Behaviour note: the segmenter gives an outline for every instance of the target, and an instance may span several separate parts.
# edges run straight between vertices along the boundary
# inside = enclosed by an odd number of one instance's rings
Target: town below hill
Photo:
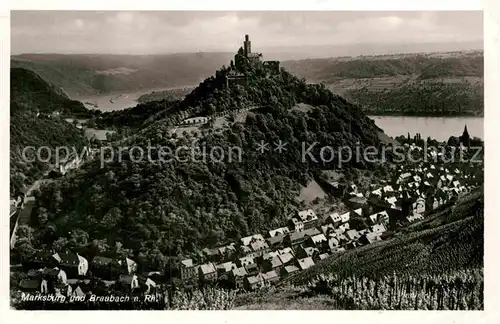
[[[323,172],[317,180],[328,194],[343,201],[342,207],[330,205],[332,212],[311,208],[292,213],[287,223],[263,233],[255,233],[234,242],[213,248],[205,248],[185,259],[173,259],[162,267],[153,259],[141,258],[134,260],[122,253],[121,244],[115,247],[114,257],[99,255],[99,247],[92,244],[75,253],[42,250],[21,257],[24,273],[17,271],[13,282],[15,299],[18,307],[31,309],[41,307],[46,299],[57,300],[59,306],[52,304],[48,308],[61,309],[75,303],[84,308],[118,307],[109,298],[124,301],[123,306],[162,309],[177,306],[183,294],[173,292],[181,286],[183,291],[200,290],[210,291],[214,299],[223,298],[220,306],[211,306],[220,309],[246,298],[255,298],[249,292],[277,286],[284,282],[302,281],[300,273],[309,273],[314,268],[322,269],[329,261],[341,258],[346,251],[359,250],[386,240],[390,240],[399,234],[423,227],[425,223],[435,222],[435,214],[481,192],[483,164],[443,163],[441,159],[451,152],[443,147],[440,153],[425,152],[421,142],[416,138],[404,144],[407,151],[422,153],[428,158],[428,162],[393,165],[387,177],[366,187],[362,187],[348,181],[341,172]],[[327,276],[313,282],[315,289],[321,289],[320,285],[340,280],[342,285],[349,284],[336,277]],[[20,198],[14,203],[21,211],[27,208],[33,208],[33,199]],[[446,306],[458,309],[479,307],[476,301],[464,301],[464,305]],[[18,232],[21,240],[28,234],[26,225]],[[381,284],[391,285],[386,277]],[[399,278],[402,284],[407,284],[404,278]],[[446,307],[439,304],[437,310]],[[471,156],[466,150],[465,156]]]
[[[53,175],[50,182],[15,191],[11,200],[11,303],[17,309],[229,309],[237,306],[252,308],[260,293],[289,292],[291,286],[314,298],[327,295],[333,309],[482,309],[482,239],[483,141],[470,137],[466,127],[460,137],[451,137],[446,144],[419,135],[389,139],[358,106],[331,92],[322,84],[310,84],[286,71],[279,61],[264,60],[263,53],[253,52],[248,34],[228,66],[223,66],[180,100],[150,101],[120,112],[83,111],[88,117],[85,121],[68,118],[81,109],[81,104],[64,110],[71,103],[56,87],[41,93],[44,100],[52,96],[60,102],[52,111],[42,111],[30,101],[34,86],[46,89],[48,85],[32,74],[28,85],[19,78],[20,90],[12,100],[17,100],[20,127],[31,117],[35,123],[65,124],[67,136],[74,135],[85,151],[83,158],[72,155]],[[350,158],[340,166],[337,162],[345,157],[343,150],[325,160],[324,147],[378,149],[376,155]],[[83,140],[83,131],[90,126],[116,127],[117,132],[107,136],[106,141]],[[164,148],[177,153],[188,145],[206,160],[160,159]],[[106,77],[134,75],[134,69],[115,67],[104,71],[101,65],[99,75]],[[18,155],[13,155],[20,187],[28,187]],[[138,160],[132,149],[121,155],[124,147],[148,148],[148,158]],[[214,159],[213,148],[229,149],[228,159]],[[21,152],[25,132],[19,127],[14,148]],[[316,143],[304,161],[300,153],[304,143]],[[258,150],[265,143],[280,143],[281,149]],[[42,137],[41,145],[54,146],[53,137]],[[245,152],[245,158],[236,159],[235,147]],[[356,258],[368,261],[365,266],[355,263]],[[94,158],[101,149],[101,160]]]

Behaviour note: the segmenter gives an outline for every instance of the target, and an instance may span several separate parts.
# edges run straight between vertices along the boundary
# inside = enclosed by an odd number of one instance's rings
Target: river
[[[417,133],[421,134],[423,139],[429,137],[441,141],[447,141],[451,135],[460,136],[466,124],[471,137],[478,137],[484,140],[484,134],[483,117],[415,117],[393,116],[368,116],[375,121],[376,125],[383,129],[387,135],[393,137],[410,134],[412,136]],[[141,90],[135,92],[99,95],[83,98],[74,98],[85,104],[88,109],[99,109],[102,111],[109,111],[126,109],[137,105],[137,98],[154,90],[159,91],[168,89],[157,89]],[[89,104],[97,104],[98,108]],[[176,88],[189,87],[187,86],[182,86]]]
[[[460,136],[464,129],[465,125],[467,125],[468,132],[471,137],[476,137],[484,139],[484,117],[416,117],[394,116],[368,116],[373,119],[378,127],[382,128],[387,135],[393,137],[410,134],[412,136],[417,133],[420,133],[423,139],[430,137],[439,141],[447,141],[451,135]]]
[[[141,96],[155,91],[172,90],[176,89],[190,87],[194,86],[179,86],[177,87],[159,88],[135,91],[134,92],[120,93],[109,94],[89,96],[83,97],[78,97],[72,98],[81,102],[89,109],[98,109],[104,112],[117,110],[121,110],[134,107],[138,104],[137,99]]]

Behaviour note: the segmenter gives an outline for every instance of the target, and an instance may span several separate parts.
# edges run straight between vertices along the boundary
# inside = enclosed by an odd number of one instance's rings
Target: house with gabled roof
[[[299,259],[297,260],[299,268],[302,270],[308,269],[314,265],[314,262],[311,257],[307,257],[305,258]]]
[[[329,215],[325,221],[327,223],[329,223],[335,226],[339,225],[342,221],[341,215],[337,213],[333,213]]]
[[[385,200],[390,206],[391,204],[391,206],[396,204],[397,200],[397,198],[393,196],[389,196],[385,198]]]
[[[259,240],[257,241],[253,241],[250,245],[252,249],[254,256],[259,256],[269,251],[269,247],[266,241],[264,240]]]
[[[308,241],[307,241],[310,246],[315,247],[321,247],[324,241],[325,243],[327,240],[326,236],[323,234],[319,234],[309,237]]]
[[[35,253],[31,259],[32,260],[26,261],[23,265],[27,268],[36,268],[51,267],[56,266],[60,263],[59,262],[55,257],[54,259],[54,253],[49,251],[42,251],[40,250]]]
[[[229,278],[234,284],[236,289],[240,289],[243,288],[244,284],[244,280],[248,275],[245,268],[243,267],[238,267],[240,268],[233,269],[230,274]]]
[[[310,229],[298,232],[293,232],[288,235],[284,237],[284,243],[287,245],[291,247],[299,245],[305,242],[308,237],[316,235],[320,233],[316,228],[312,228]]]
[[[317,261],[323,260],[327,258],[328,258],[329,254],[330,253],[324,253],[319,255],[319,260]]]
[[[335,228],[333,224],[328,224],[321,226],[321,230],[325,236],[329,236],[332,232],[333,234],[335,230]]]
[[[180,266],[179,267],[180,269],[181,279],[185,281],[191,280],[197,277],[197,268],[194,264],[192,259],[185,259],[180,262]]]
[[[264,239],[262,235],[260,234],[253,234],[255,235],[246,236],[248,237],[241,238],[241,241],[243,246],[248,246],[253,241],[264,241]]]
[[[348,230],[350,229],[350,225],[347,221],[346,223],[341,223],[343,224],[339,225],[338,230],[342,232],[343,233]]]
[[[19,286],[20,290],[28,292],[34,292],[38,291],[42,293],[48,293],[48,285],[47,280],[43,279],[25,279],[21,281]]]
[[[270,248],[277,248],[283,245],[283,243],[284,235],[276,235],[266,239],[266,241],[267,243]]]
[[[406,172],[402,174],[401,174],[398,179],[396,183],[399,184],[408,180],[409,177],[411,177],[411,173],[410,172]]]
[[[136,262],[131,259],[127,257],[125,258],[119,259],[114,262],[120,267],[120,269],[121,273],[128,274],[135,274],[137,271],[138,266]]]
[[[235,253],[236,253],[236,248],[235,243],[230,243],[229,245],[223,246],[218,248],[219,254],[219,255],[224,256],[229,256]]]
[[[381,234],[385,232],[386,230],[385,226],[382,224],[378,224],[371,226],[371,230],[373,233],[377,233]]]
[[[275,270],[279,272],[279,271],[283,265],[279,256],[278,255],[271,258],[272,259],[267,259],[263,261],[262,266],[264,270],[268,271]]]
[[[297,232],[303,231],[304,229],[304,224],[300,219],[293,217],[288,222],[290,228]]]
[[[203,260],[205,260],[216,261],[220,259],[220,252],[219,248],[203,248],[201,251]]]
[[[119,280],[118,280],[120,284],[129,289],[132,290],[139,288],[139,280],[137,276],[138,275],[133,274],[131,275],[127,274],[123,274],[119,276]]]
[[[425,199],[421,198],[417,198],[415,202],[412,203],[412,214],[415,215],[422,215],[424,212],[425,214],[426,207],[425,209],[426,204]]]
[[[260,273],[254,276],[250,276],[246,277],[245,285],[248,290],[255,290],[261,288],[265,286],[265,282],[263,277]]]
[[[280,278],[279,277],[278,273],[274,270],[273,270],[263,273],[262,274],[263,279],[266,284],[271,285],[272,285],[278,282]]]
[[[113,259],[105,257],[99,256],[95,256],[91,263],[91,267],[92,275],[99,278],[111,280],[112,279],[117,279],[119,275],[119,271],[113,267],[114,264]]]
[[[314,247],[305,247],[299,246],[296,250],[296,256],[299,260],[299,258],[313,257],[315,254],[318,255],[320,254],[319,249]]]
[[[371,195],[381,198],[379,197],[382,197],[382,189],[381,188],[371,191]]]
[[[304,229],[307,229],[312,228],[316,226],[318,221],[318,218],[315,212],[311,209],[306,209],[308,210],[299,211],[298,213],[298,217],[302,222],[304,225]]]
[[[59,262],[58,266],[66,272],[68,276],[86,276],[88,269],[88,261],[84,258],[78,254],[72,253],[57,253],[52,256]]]
[[[363,216],[363,213],[362,208],[358,208],[358,209],[353,210],[353,214],[354,213],[359,216]]]
[[[286,247],[277,251],[280,254],[278,255],[288,254],[292,254],[290,255],[294,256],[294,252],[292,248],[288,247]]]
[[[446,176],[447,184],[451,184],[454,178],[454,176],[450,174],[449,174],[447,175]]]
[[[286,253],[280,254],[278,257],[283,265],[288,265],[293,263],[295,259],[294,255],[292,253],[288,252]]]
[[[347,230],[345,234],[348,239],[351,240],[355,240],[359,239],[360,236],[357,230],[355,229],[351,229],[353,230]]]
[[[266,260],[271,259],[274,257],[279,255],[279,251],[270,251],[268,252],[264,254],[263,253],[262,260]]]
[[[269,237],[280,236],[282,236],[290,233],[290,229],[287,227],[279,227],[281,228],[274,229],[269,231]]]
[[[367,205],[368,199],[364,197],[351,197],[347,199],[346,204],[352,208],[354,209],[361,208],[362,208]]]
[[[343,223],[345,223],[349,221],[350,217],[350,212],[345,212],[347,213],[344,213],[340,215],[341,221]]]
[[[255,263],[255,260],[253,256],[244,256],[246,257],[239,258],[239,266],[244,266],[242,267]]]
[[[371,220],[372,224],[389,224],[389,216],[386,211],[382,211],[382,212],[375,213],[369,216],[370,220]]]
[[[216,269],[219,275],[229,272],[237,268],[236,264],[234,262],[230,261],[226,262],[216,265]]]
[[[201,264],[198,270],[199,270],[199,274],[200,280],[205,281],[213,281],[217,279],[217,272],[216,268],[213,263],[209,262],[210,263]]]
[[[341,243],[341,240],[339,238],[335,237],[330,237],[328,240],[328,245],[330,250],[334,250],[339,247],[340,247]]]
[[[391,185],[387,185],[382,188],[382,189],[384,193],[385,194],[389,194],[393,192],[394,192],[394,190],[392,186]]]
[[[55,285],[58,283],[65,285],[67,284],[67,276],[64,270],[63,270],[56,267],[54,268],[48,268],[40,269],[40,272],[41,278],[47,280],[49,286],[49,290],[52,291]]]
[[[281,278],[285,278],[288,277],[288,276],[298,272],[300,270],[297,266],[293,265],[287,265],[281,269],[280,274]]]

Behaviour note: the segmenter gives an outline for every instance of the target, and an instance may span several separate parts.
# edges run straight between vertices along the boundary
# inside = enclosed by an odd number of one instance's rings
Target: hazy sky
[[[235,52],[240,45],[244,34],[250,34],[253,47],[266,48],[273,46],[333,45],[338,44],[377,43],[424,43],[481,41],[483,37],[483,20],[482,12],[360,12],[203,12],[127,11],[123,12],[109,11],[11,11],[11,50],[13,54],[38,52],[53,53],[101,53],[136,54],[207,51],[224,51]]]

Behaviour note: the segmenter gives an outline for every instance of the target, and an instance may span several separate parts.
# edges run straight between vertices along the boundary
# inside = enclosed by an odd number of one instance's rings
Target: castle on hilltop
[[[263,57],[262,53],[252,53],[251,48],[251,42],[249,39],[249,35],[245,35],[245,40],[243,46],[243,55],[253,64],[258,64],[262,62]]]
[[[231,64],[230,69],[226,75],[226,88],[234,84],[238,84],[242,86],[247,86],[247,81],[246,70],[244,66],[246,63],[255,68],[264,68],[267,76],[279,74],[280,70],[280,61],[263,61],[263,57],[262,53],[252,52],[249,35],[245,35],[245,39],[243,43],[243,47],[240,47]]]

